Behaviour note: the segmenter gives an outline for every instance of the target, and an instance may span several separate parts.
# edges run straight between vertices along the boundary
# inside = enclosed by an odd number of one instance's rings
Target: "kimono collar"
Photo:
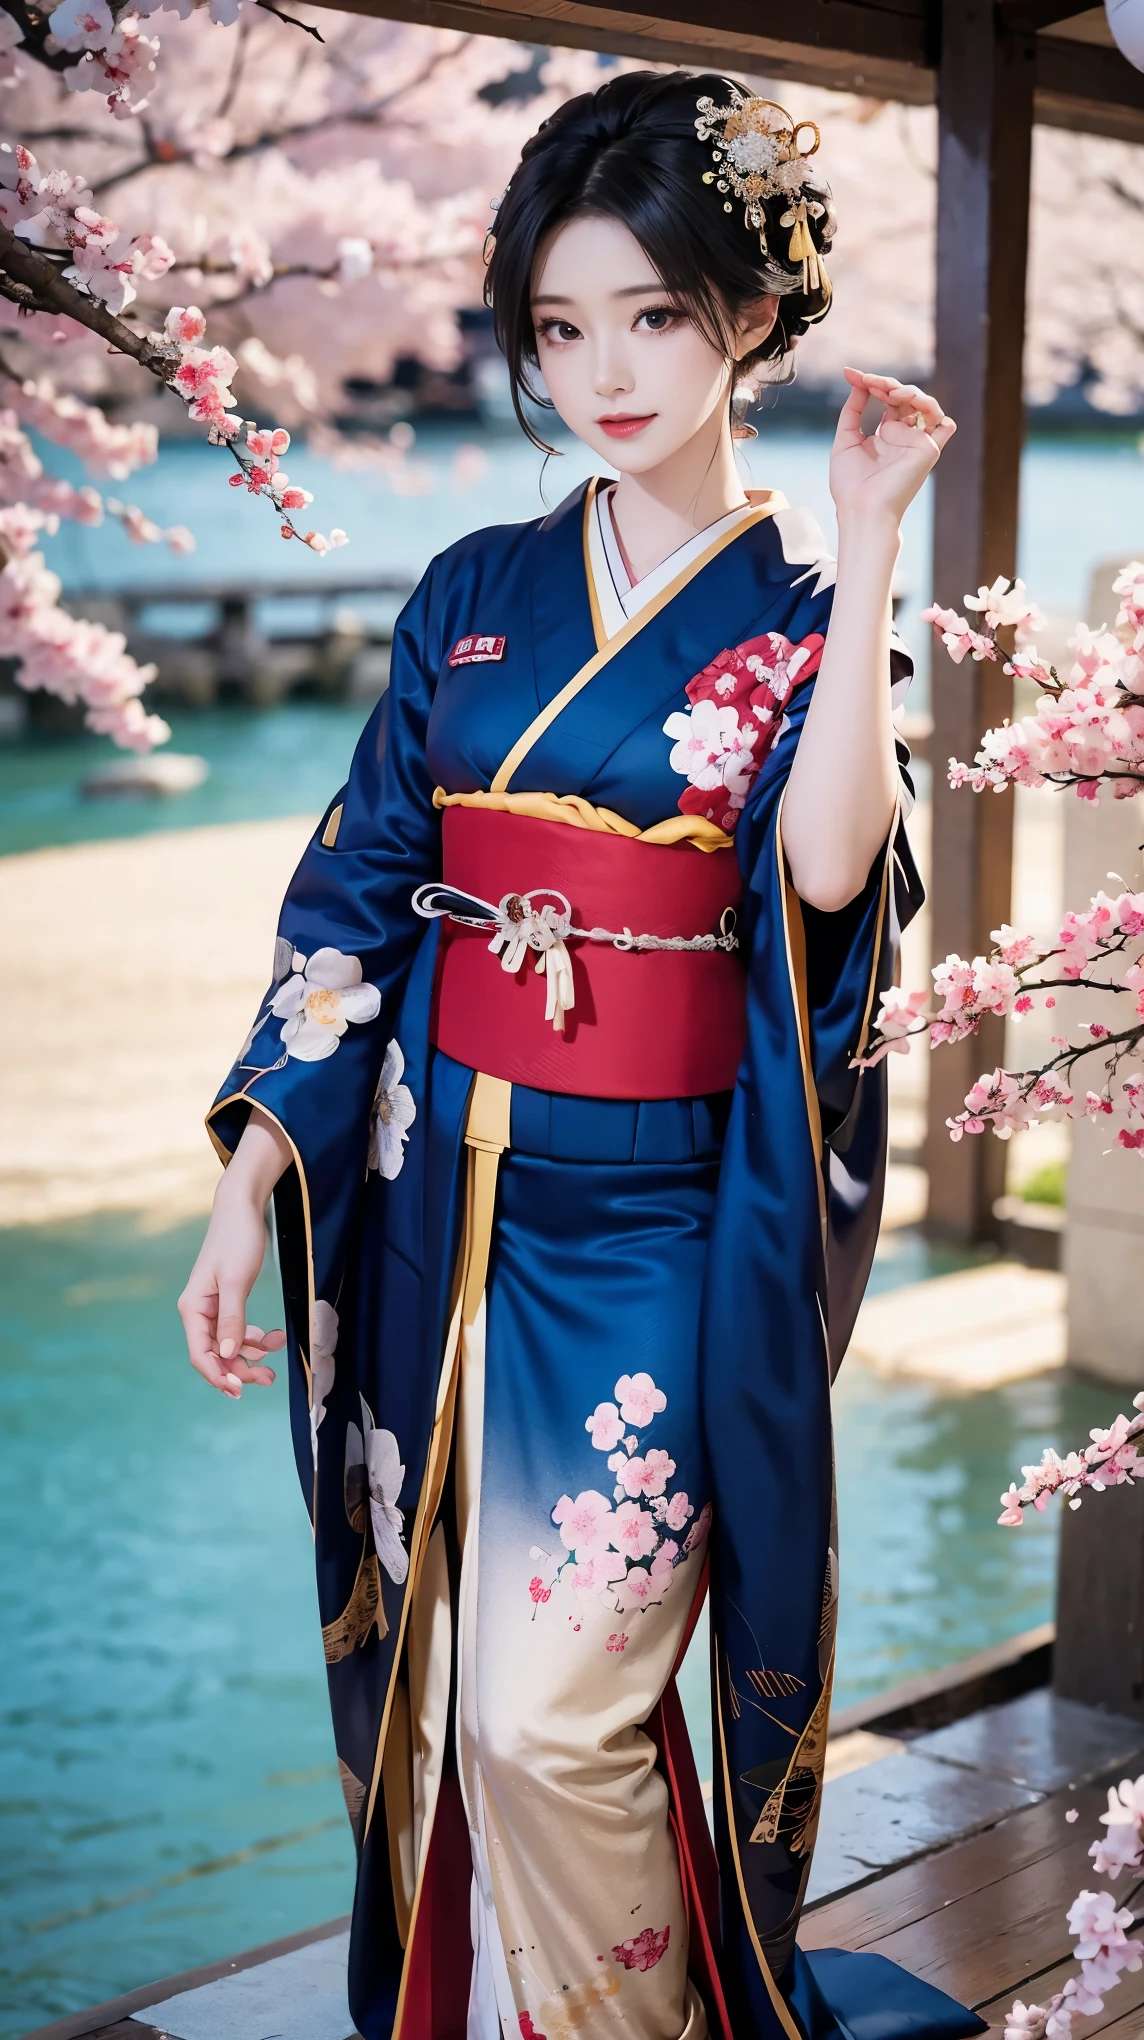
[[[527,790],[513,777],[528,759],[528,782],[551,790],[567,777],[568,748],[571,743],[590,777],[589,756],[598,764],[632,728],[678,692],[713,656],[712,631],[724,632],[740,616],[744,626],[759,614],[761,586],[769,580],[767,552],[746,544],[757,526],[768,522],[784,500],[767,492],[736,515],[728,531],[699,533],[699,549],[683,568],[673,559],[674,573],[612,636],[604,636],[594,603],[591,620],[596,650],[574,661],[567,655],[589,620],[575,598],[575,579],[590,595],[594,587],[587,550],[596,485],[593,481],[576,507],[576,525],[570,515],[571,501],[537,528],[538,570],[533,577],[534,653],[539,709],[493,775],[490,791]],[[575,576],[572,554],[573,539],[579,539],[579,576]],[[589,684],[608,668],[607,688]]]
[[[747,501],[698,531],[637,582],[633,583],[622,556],[611,508],[615,483],[598,480],[589,485],[585,498],[584,549],[590,601],[598,648],[618,633],[629,620],[645,608],[657,595],[706,552],[713,540],[730,533],[759,507],[786,508],[786,499],[779,491],[747,490]]]

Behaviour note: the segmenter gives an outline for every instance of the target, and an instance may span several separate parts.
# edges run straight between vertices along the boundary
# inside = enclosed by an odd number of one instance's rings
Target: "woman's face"
[[[532,301],[540,369],[556,410],[570,430],[622,472],[645,474],[697,439],[715,441],[726,420],[732,366],[672,300],[638,241],[622,223],[608,217],[580,217],[557,231],[538,262]],[[750,327],[740,333],[738,351],[743,355],[760,342],[772,326],[778,300],[762,299]]]

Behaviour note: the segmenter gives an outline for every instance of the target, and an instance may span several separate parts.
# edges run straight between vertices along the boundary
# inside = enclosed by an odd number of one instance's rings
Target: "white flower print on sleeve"
[[[330,1303],[317,1298],[311,1311],[309,1360],[311,1376],[311,1397],[310,1426],[314,1466],[316,1472],[318,1451],[317,1434],[325,1415],[326,1402],[333,1388],[335,1377],[335,1358],[339,1325],[338,1314]]]
[[[371,1113],[367,1165],[370,1170],[377,1170],[383,1179],[392,1181],[399,1175],[404,1161],[404,1147],[409,1138],[408,1130],[416,1118],[416,1105],[410,1089],[401,1082],[405,1066],[403,1052],[394,1038],[388,1044]]]
[[[335,1052],[349,1022],[362,1023],[375,1018],[380,1009],[380,992],[375,985],[363,983],[361,960],[329,947],[318,950],[306,961],[297,952],[292,959],[296,971],[278,989],[271,1004],[271,1013],[285,1021],[280,1034],[288,1056],[307,1062],[323,1061]]]
[[[281,935],[275,937],[272,971],[272,979],[276,986],[294,970],[302,971],[305,966],[305,958],[295,951],[293,943],[287,938]]]
[[[395,1585],[403,1584],[408,1575],[409,1559],[403,1539],[404,1516],[397,1503],[405,1473],[395,1433],[376,1425],[365,1399],[359,1395],[362,1417],[362,1429],[352,1422],[347,1427],[344,1482],[346,1511],[354,1528],[367,1496],[374,1543],[379,1562]]]

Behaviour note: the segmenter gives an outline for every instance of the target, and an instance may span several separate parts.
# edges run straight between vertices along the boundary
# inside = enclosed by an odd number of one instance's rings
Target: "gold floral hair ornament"
[[[822,217],[827,208],[806,191],[807,163],[820,147],[821,135],[817,124],[809,120],[798,122],[777,102],[744,94],[729,83],[730,104],[718,108],[708,95],[697,100],[696,134],[701,143],[713,142],[712,167],[702,178],[724,195],[724,211],[733,211],[730,193],[743,205],[745,226],[758,232],[761,251],[769,255],[763,200],[786,195],[789,204],[780,217],[781,226],[792,229],[786,259],[802,265],[802,290],[830,290],[823,259],[813,242],[808,221]],[[808,133],[812,138],[806,147],[801,140]]]

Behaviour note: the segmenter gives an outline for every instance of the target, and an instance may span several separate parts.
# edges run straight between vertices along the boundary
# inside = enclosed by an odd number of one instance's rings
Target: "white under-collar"
[[[732,510],[687,540],[641,580],[633,584],[623,560],[610,506],[614,483],[606,483],[597,488],[588,522],[588,561],[605,638],[611,638],[725,532],[731,530],[765,502],[776,508],[785,507],[785,499],[777,492],[753,492],[756,498]]]

